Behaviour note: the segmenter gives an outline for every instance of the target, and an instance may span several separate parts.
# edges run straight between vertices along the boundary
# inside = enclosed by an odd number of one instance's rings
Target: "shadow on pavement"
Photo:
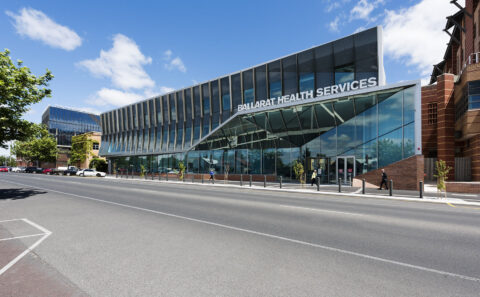
[[[13,200],[22,199],[28,198],[33,196],[42,194],[46,194],[48,192],[30,189],[14,188],[10,188],[12,189],[1,189],[0,192],[0,200],[5,200],[9,199]]]

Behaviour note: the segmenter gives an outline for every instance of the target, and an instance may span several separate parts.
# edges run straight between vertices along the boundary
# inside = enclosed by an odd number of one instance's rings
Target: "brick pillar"
[[[446,164],[452,168],[448,176],[449,181],[454,180],[454,160],[455,154],[454,150],[455,146],[454,131],[455,133],[455,114],[453,93],[454,85],[454,74],[444,74],[437,77],[437,98],[438,102],[437,111],[437,158],[446,162]]]
[[[472,181],[480,181],[480,135],[476,135],[470,139],[471,154],[471,158],[472,164],[471,163],[472,169]]]

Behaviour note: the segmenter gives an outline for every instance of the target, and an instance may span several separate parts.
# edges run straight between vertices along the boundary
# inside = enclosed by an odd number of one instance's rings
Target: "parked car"
[[[49,175],[53,174],[53,170],[55,169],[49,168],[45,168],[42,172],[43,174],[47,174]]]
[[[63,171],[63,175],[67,175],[68,176],[72,175],[76,175],[76,174],[79,170],[79,169],[73,166],[70,166],[69,168]]]
[[[21,172],[22,168],[21,170],[21,167],[13,167],[11,170],[11,172]]]
[[[7,166],[0,166],[0,172],[8,172],[9,171]]]
[[[30,166],[32,167],[27,167],[25,170],[26,173],[43,173],[43,168],[37,167],[36,167]]]
[[[97,171],[93,169],[85,169],[77,172],[76,175],[81,176],[90,176],[105,177],[106,175],[106,173]]]

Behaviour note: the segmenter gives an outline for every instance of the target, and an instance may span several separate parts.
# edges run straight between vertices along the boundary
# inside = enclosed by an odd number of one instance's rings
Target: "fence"
[[[455,181],[471,181],[471,158],[467,157],[456,157],[455,160]]]

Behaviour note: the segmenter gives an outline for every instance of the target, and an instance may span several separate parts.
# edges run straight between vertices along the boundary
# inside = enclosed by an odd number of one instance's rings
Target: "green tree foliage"
[[[434,175],[437,179],[437,188],[438,192],[445,191],[445,198],[446,196],[446,187],[445,182],[448,178],[447,176],[450,171],[452,167],[446,165],[446,162],[442,160],[439,160],[435,162],[436,170],[437,173]]]
[[[93,146],[93,140],[91,140],[88,134],[80,134],[82,135],[72,136],[72,146],[70,160],[71,164],[76,164],[78,167],[82,163],[86,161],[88,157],[92,154]]]
[[[186,168],[183,162],[181,160],[178,164],[179,172],[179,179],[183,180],[184,178],[184,173]]]
[[[10,156],[0,156],[0,165],[14,167],[16,166],[16,159]]]
[[[31,123],[29,129],[31,133],[25,141],[16,141],[12,148],[12,153],[21,158],[28,163],[37,161],[42,162],[50,162],[56,160],[58,151],[56,142],[54,138],[49,134],[45,126]]]
[[[295,160],[293,165],[293,169],[297,180],[299,180],[302,185],[304,184],[306,179],[305,176],[304,171],[304,167],[302,163],[300,161],[296,160]]]
[[[103,172],[107,172],[108,168],[108,164],[107,163],[104,159],[96,157],[93,157],[91,161],[90,160],[89,168],[94,168],[95,170]]]
[[[144,165],[142,163],[140,166],[140,177],[144,177],[146,172],[146,169]]]
[[[26,141],[35,129],[30,122],[22,119],[22,116],[29,110],[29,106],[39,102],[45,97],[51,97],[51,90],[46,88],[41,88],[48,86],[48,82],[54,77],[48,69],[44,75],[37,77],[32,74],[29,68],[24,66],[22,61],[18,60],[15,66],[9,55],[10,51],[6,49],[0,53],[0,147],[7,148],[6,142],[13,140]]]

